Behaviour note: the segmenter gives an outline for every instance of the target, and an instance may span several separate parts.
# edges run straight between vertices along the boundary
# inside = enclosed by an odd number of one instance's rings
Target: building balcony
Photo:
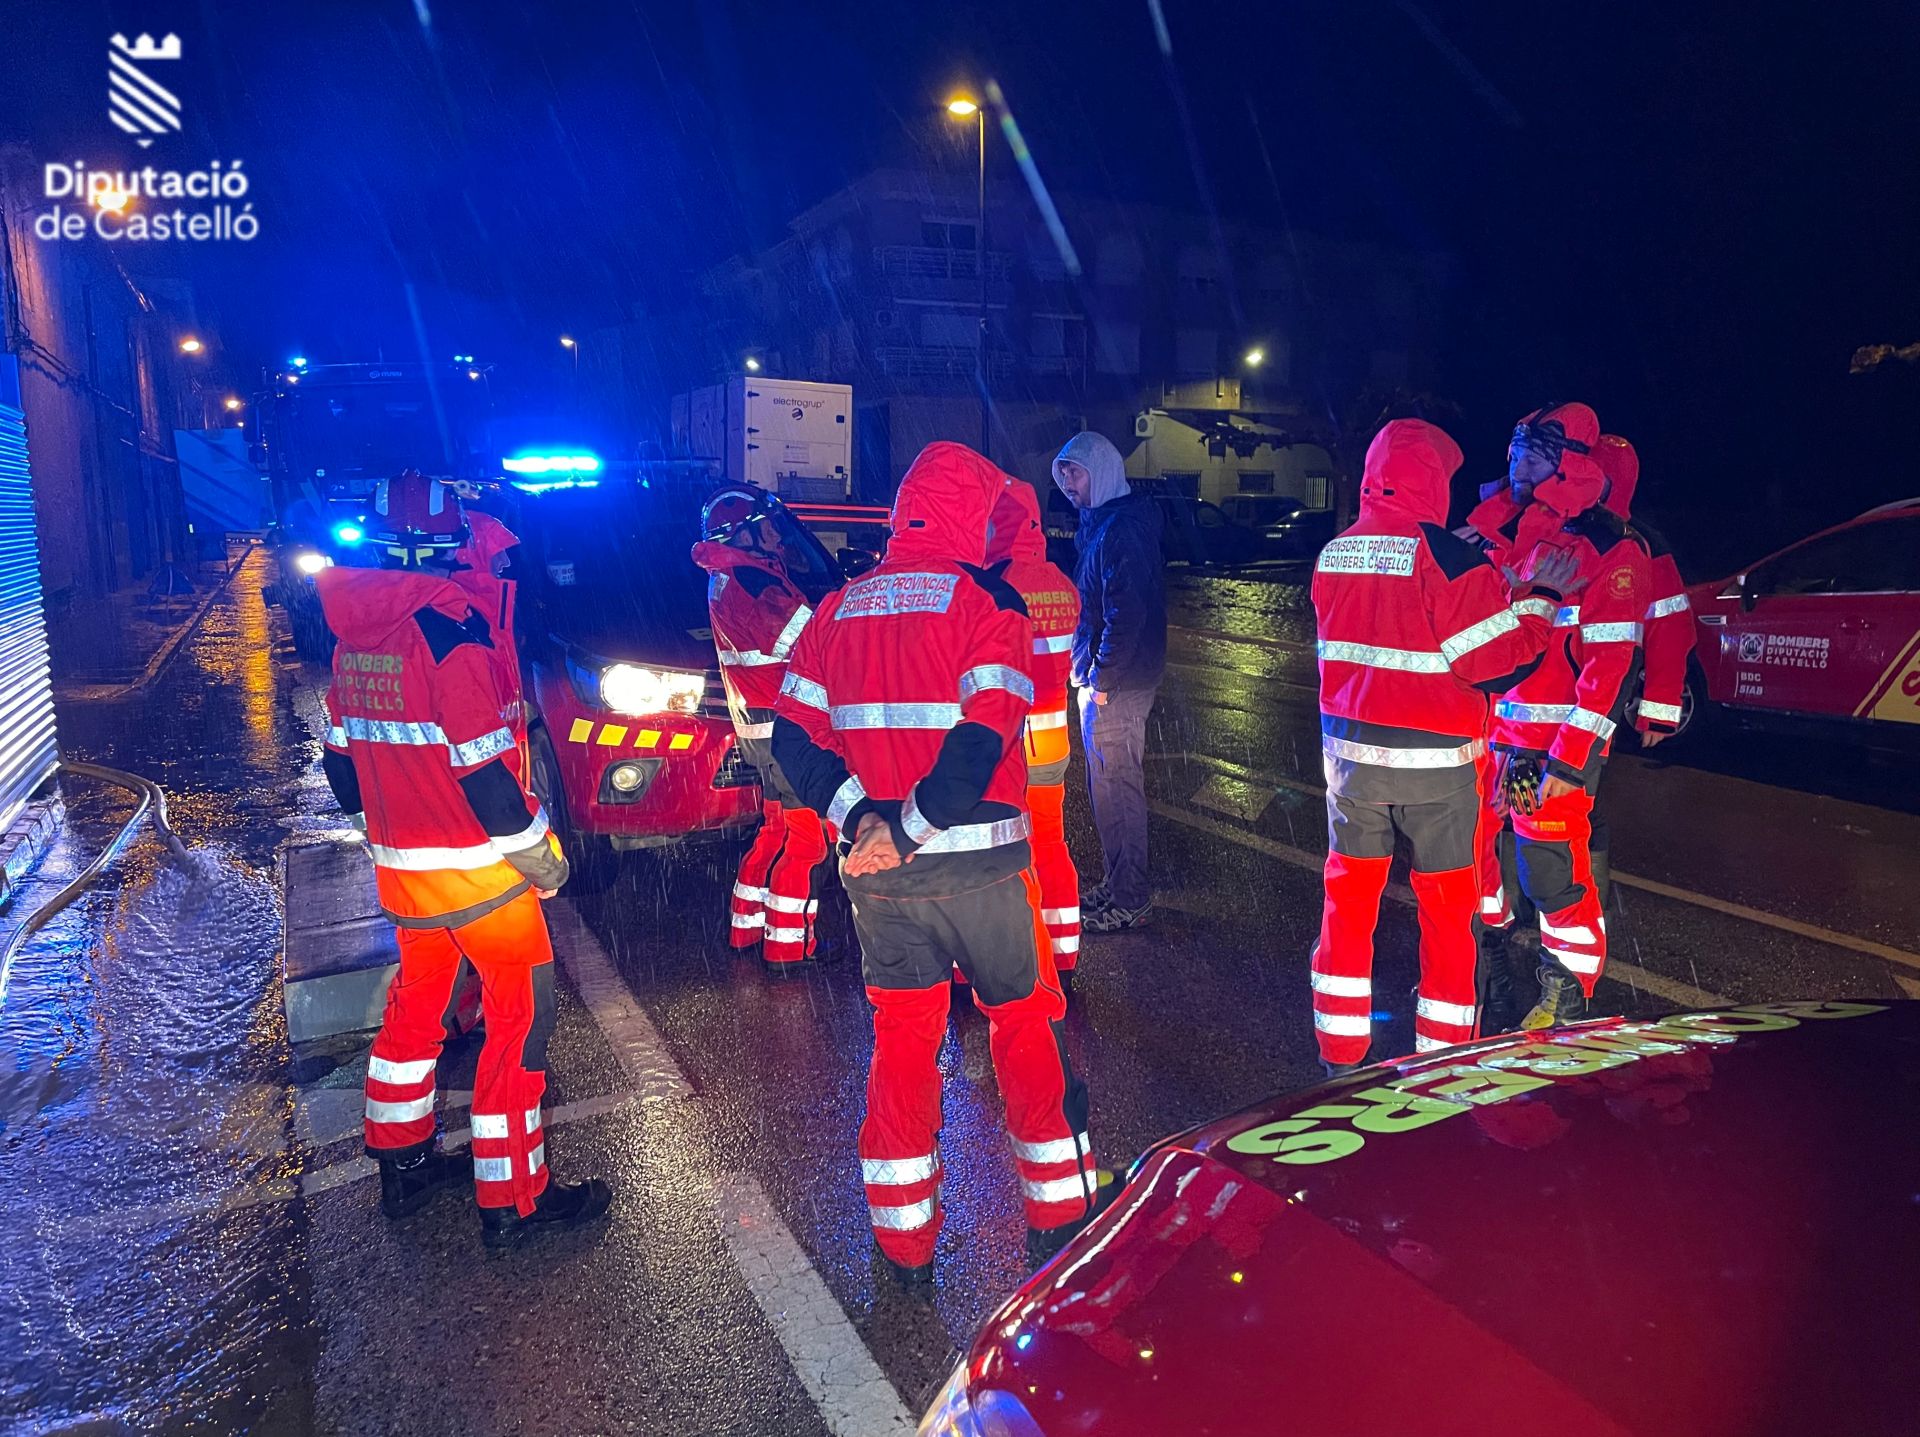
[[[893,245],[876,247],[873,260],[882,283],[894,299],[958,304],[978,302],[981,278],[981,259],[977,251],[929,246]],[[1005,305],[1011,297],[1011,256],[1004,252],[988,251],[984,259],[989,304]]]

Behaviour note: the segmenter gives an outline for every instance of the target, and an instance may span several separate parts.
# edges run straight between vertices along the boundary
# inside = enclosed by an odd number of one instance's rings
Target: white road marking
[[[1164,818],[1318,874],[1324,869],[1324,857],[1192,812],[1157,799],[1149,799],[1148,810]],[[1683,1008],[1708,1008],[1724,1006],[1732,999],[1671,979],[1609,955],[1605,976],[1629,980],[1628,986],[1641,988]],[[1411,907],[1417,902],[1409,886],[1395,881],[1388,886],[1387,896]]]
[[[796,1373],[834,1437],[912,1437],[916,1424],[845,1314],[773,1208],[761,1185],[750,1175],[736,1174],[721,1181],[713,1202],[728,1249]]]
[[[549,901],[546,912],[558,962],[614,1050],[640,1101],[660,1102],[691,1097],[694,1092],[657,1031],[570,900]]]
[[[1918,970],[1920,966],[1920,954],[1649,879],[1614,868],[1610,874],[1614,883],[1706,909]],[[1199,753],[1149,755],[1170,762],[1188,762],[1210,767],[1234,777],[1324,797],[1325,787],[1300,779],[1275,775]]]

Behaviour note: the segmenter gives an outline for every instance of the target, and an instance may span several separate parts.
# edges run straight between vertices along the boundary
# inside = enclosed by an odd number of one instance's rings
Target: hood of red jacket
[[[1525,416],[1520,423],[1547,417],[1559,421],[1567,437],[1587,445],[1590,453],[1582,454],[1569,450],[1563,453],[1558,474],[1534,487],[1533,505],[1544,505],[1562,516],[1561,522],[1575,517],[1599,502],[1606,480],[1592,452],[1600,446],[1601,432],[1597,415],[1588,405],[1566,402]]]
[[[482,574],[492,576],[494,560],[518,544],[519,538],[496,517],[469,507],[464,511],[469,530],[469,540],[455,553],[459,562]]]
[[[1408,516],[1421,523],[1445,524],[1450,504],[1449,483],[1463,461],[1462,451],[1451,437],[1435,425],[1418,419],[1401,419],[1388,422],[1373,439],[1365,457],[1360,497],[1360,514],[1363,520],[1390,512]]]
[[[906,471],[893,505],[891,521],[892,537],[887,562],[941,559],[980,567],[985,561],[987,524],[998,498],[1011,480],[987,459],[961,443],[940,440],[923,449]]]
[[[336,566],[323,569],[314,582],[329,627],[342,644],[359,651],[376,651],[387,645],[393,634],[423,608],[433,608],[456,621],[464,620],[472,606],[467,594],[448,577],[418,571],[361,569]]]
[[[1618,435],[1602,435],[1593,455],[1610,487],[1602,503],[1623,520],[1631,517],[1631,506],[1640,473],[1640,465],[1636,451],[1630,442]]]
[[[986,558],[989,565],[1013,558],[1043,558],[1046,552],[1045,537],[1038,496],[1033,486],[1022,481],[1011,481],[1003,488],[991,513],[992,532],[987,545]]]
[[[727,573],[734,570],[749,568],[761,570],[783,581],[788,581],[788,573],[778,556],[714,540],[701,540],[692,549],[692,561],[711,574]]]

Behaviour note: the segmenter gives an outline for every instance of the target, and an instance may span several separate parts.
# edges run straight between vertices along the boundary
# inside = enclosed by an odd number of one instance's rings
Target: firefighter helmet
[[[366,524],[369,541],[383,549],[386,555],[410,567],[432,557],[451,560],[458,549],[469,541],[469,530],[458,495],[449,485],[410,468],[392,479],[381,480],[375,487],[372,509]]]

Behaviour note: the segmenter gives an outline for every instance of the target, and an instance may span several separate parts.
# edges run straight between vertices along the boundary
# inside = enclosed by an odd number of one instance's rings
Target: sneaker
[[[1146,927],[1152,922],[1153,905],[1150,901],[1137,908],[1130,909],[1111,904],[1093,913],[1087,913],[1083,906],[1082,931],[1104,934]]]
[[[1539,969],[1540,998],[1520,1022],[1521,1031],[1534,1031],[1578,1020],[1585,1016],[1586,999],[1578,979],[1558,963],[1544,962]]]
[[[1038,1271],[1115,1202],[1124,1185],[1113,1170],[1101,1168],[1093,1171],[1095,1186],[1091,1208],[1080,1217],[1058,1227],[1043,1229],[1028,1227],[1026,1239],[1026,1255],[1031,1269]]]
[[[441,1151],[436,1147],[414,1155],[410,1160],[382,1157],[378,1160],[381,1180],[381,1209],[388,1219],[400,1219],[423,1209],[441,1189],[461,1184],[471,1184],[473,1180],[473,1161],[470,1149],[462,1148],[450,1153]]]
[[[533,1214],[522,1217],[515,1207],[482,1208],[482,1244],[491,1251],[516,1247],[538,1228],[567,1228],[581,1225],[606,1213],[612,1202],[612,1189],[605,1180],[596,1177],[570,1184],[551,1182],[537,1200]]]
[[[1087,914],[1104,910],[1112,905],[1112,895],[1109,887],[1104,881],[1090,888],[1083,890],[1080,895],[1080,905],[1083,917]]]

